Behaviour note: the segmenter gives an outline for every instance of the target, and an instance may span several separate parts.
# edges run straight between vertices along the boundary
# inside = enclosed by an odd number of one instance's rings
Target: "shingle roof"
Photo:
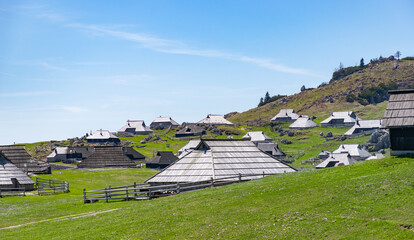
[[[271,138],[262,132],[264,131],[253,131],[249,132],[241,138],[246,139],[247,139],[253,142],[257,142],[262,141],[262,142],[267,141],[272,141],[272,138]]]
[[[33,173],[48,173],[49,171],[49,164],[45,162],[39,160],[33,157],[25,150],[25,146],[23,145],[12,145],[8,146],[0,146],[0,152],[12,163],[22,170],[25,171]]]
[[[26,185],[33,185],[34,181],[21,170],[0,153],[0,189],[3,187],[12,187],[13,185],[12,178],[16,178],[19,184]]]
[[[144,121],[142,120],[128,120],[126,124],[121,129],[120,128],[118,132],[124,132],[128,130],[126,129],[134,129],[132,130],[136,133],[144,132],[142,133],[150,132],[154,132],[147,126],[146,126]]]
[[[201,134],[205,133],[205,129],[201,127],[196,124],[194,124],[186,123],[184,127],[177,132],[176,135],[203,135]]]
[[[295,169],[279,161],[258,149],[253,142],[244,140],[203,140],[196,149],[184,157],[178,160],[159,173],[145,181],[152,184],[161,183],[193,182],[210,180],[212,178],[216,179],[226,177],[233,177],[239,174],[263,174],[264,171],[267,174],[273,174],[296,171]],[[250,177],[257,178],[260,176]]]
[[[279,148],[277,143],[260,143],[256,146],[262,151],[267,152],[271,152],[271,155],[275,157],[283,157],[287,155],[281,150]]]
[[[174,126],[179,126],[179,124],[170,117],[160,117],[162,116],[158,117],[151,123],[170,123]]]
[[[331,120],[336,119],[343,119],[344,121],[344,123],[355,123],[357,119],[358,120],[361,120],[357,117],[356,117],[354,112],[352,111],[345,111],[341,112],[333,112],[330,117],[329,117],[321,122],[321,124],[329,123]]]
[[[371,154],[367,151],[363,149],[362,148],[360,145],[356,144],[341,144],[339,148],[332,152],[335,153],[349,153],[351,157],[367,158],[371,156]]]
[[[363,129],[366,131],[370,130],[379,129],[381,126],[381,120],[357,120],[352,128],[347,131],[344,135],[349,136],[354,134],[359,129]]]
[[[305,115],[301,115],[296,121],[289,126],[289,128],[294,129],[304,129],[316,127],[318,126],[318,124],[312,121],[309,117]]]
[[[295,113],[296,112],[292,109],[280,109],[279,113],[270,120],[273,121],[277,121],[279,119],[288,118],[292,118],[290,119],[295,120],[299,118],[299,115]]]
[[[220,115],[213,114],[210,114],[205,118],[196,123],[204,124],[208,124],[223,125],[234,125],[233,123],[224,118],[224,116]]]
[[[201,140],[190,140],[186,145],[179,150],[179,154],[180,154],[178,158],[181,158],[186,155],[193,150],[200,144]]]
[[[87,140],[98,139],[103,139],[101,140],[108,139],[118,139],[118,137],[114,135],[107,130],[97,130],[91,135],[86,138]]]
[[[148,163],[146,164],[159,164],[164,165],[168,164],[168,165],[178,160],[178,157],[173,154],[173,152],[167,151],[158,151],[155,157],[146,162]]]
[[[389,91],[390,97],[389,102],[386,109],[382,125],[385,128],[406,127],[410,127],[414,126],[414,89],[410,90]]]
[[[77,167],[84,168],[92,168],[113,167],[136,167],[136,164],[129,158],[125,154],[122,147],[116,146],[106,146],[104,147],[95,147],[93,154],[88,157],[81,162]]]
[[[316,166],[315,167],[315,168],[319,168],[334,167],[341,165],[349,165],[358,162],[358,161],[353,159],[348,153],[333,153],[325,160]]]

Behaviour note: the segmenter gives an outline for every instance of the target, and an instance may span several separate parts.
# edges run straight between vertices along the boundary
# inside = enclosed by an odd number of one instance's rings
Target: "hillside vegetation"
[[[210,189],[206,189],[152,200],[83,204],[81,190],[102,187],[104,182],[109,185],[126,184],[134,180],[131,174],[135,172],[136,180],[142,180],[151,173],[141,169],[114,170],[106,172],[96,172],[85,170],[68,170],[56,171],[51,175],[41,176],[67,180],[71,185],[71,193],[52,196],[42,196],[12,197],[0,199],[0,234],[3,239],[171,239],[408,239],[414,239],[414,209],[411,205],[414,201],[414,181],[412,177],[413,159],[405,158],[387,158],[362,162],[353,165],[319,170],[298,172],[271,176],[248,182]],[[119,178],[125,174],[125,179]],[[100,183],[94,183],[96,178]],[[16,227],[4,229],[11,226]]]
[[[365,119],[370,119],[383,117],[385,105],[372,105],[363,106],[370,102],[362,102],[364,105],[358,102],[357,96],[364,91],[368,93],[370,89],[377,88],[381,85],[391,86],[395,83],[400,89],[405,88],[414,87],[414,61],[407,57],[405,60],[397,61],[374,62],[359,70],[337,80],[332,80],[329,84],[323,85],[317,88],[303,91],[301,92],[247,111],[242,113],[232,114],[228,119],[234,123],[243,124],[261,121],[268,121],[283,108],[292,108],[300,114],[314,115],[320,118],[325,118],[333,111],[355,111],[360,118]],[[353,102],[349,102],[349,98],[353,96],[355,98]],[[395,69],[396,64],[400,65]]]

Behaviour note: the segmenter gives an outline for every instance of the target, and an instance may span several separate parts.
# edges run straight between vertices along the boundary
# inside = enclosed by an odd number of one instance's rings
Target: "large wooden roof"
[[[116,146],[107,146],[103,147],[95,147],[94,153],[87,158],[82,161],[77,167],[84,168],[92,168],[115,167],[136,167],[136,164],[129,158],[125,154],[122,147]]]
[[[34,181],[21,170],[0,153],[0,189],[3,187],[12,187],[13,185],[12,178],[16,179],[20,185],[32,185],[33,187]]]
[[[200,144],[194,150],[159,173],[150,178],[146,182],[153,184],[166,183],[189,182],[205,181],[213,179],[217,179],[227,177],[233,177],[239,174],[275,174],[279,173],[292,172],[296,170],[265,153],[258,149],[253,142],[246,140],[202,140]],[[257,178],[260,176],[250,177]]]
[[[39,160],[33,157],[25,150],[25,146],[23,145],[12,145],[8,146],[0,146],[0,150],[1,154],[5,156],[8,160],[22,170],[27,172],[34,173],[48,173],[49,171],[49,164],[45,162]]]
[[[391,91],[389,92],[390,96],[389,102],[385,112],[384,118],[382,123],[382,127],[387,128],[410,127],[414,127],[414,89],[410,90]]]

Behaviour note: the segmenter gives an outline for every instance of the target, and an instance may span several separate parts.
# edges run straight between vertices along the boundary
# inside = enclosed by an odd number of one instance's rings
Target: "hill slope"
[[[81,189],[91,184],[88,171],[76,175],[76,184],[72,184],[71,199],[64,194],[53,196],[32,196],[1,199],[0,217],[0,227],[10,226],[31,222],[31,224],[9,229],[0,229],[2,239],[45,239],[213,239],[339,239],[414,239],[413,225],[414,180],[412,176],[414,159],[392,158],[367,161],[348,166],[312,171],[305,171],[268,177],[248,182],[198,191],[147,201],[138,201],[85,204],[82,203]],[[91,213],[82,217],[64,218],[51,221],[43,221],[71,214]],[[63,180],[69,177],[73,170],[62,170],[56,177]],[[104,177],[108,184],[116,174],[112,171]],[[111,212],[98,212],[104,210]]]
[[[381,83],[386,84],[395,83],[403,88],[414,85],[414,60],[403,60],[398,62],[399,66],[396,70],[392,68],[397,62],[391,61],[380,63],[369,64],[366,68],[323,86],[302,92],[286,97],[286,101],[280,100],[249,110],[245,112],[232,115],[228,119],[233,122],[240,124],[259,121],[269,121],[272,117],[278,113],[281,108],[293,108],[300,114],[314,115],[320,118],[325,118],[333,111],[340,111],[351,110],[356,111],[361,118],[365,119],[382,117],[385,109],[385,105],[370,105],[369,107],[363,106],[356,101],[351,103],[346,101],[348,95],[352,94],[356,96],[364,90],[377,86]],[[329,102],[332,97],[333,103]]]

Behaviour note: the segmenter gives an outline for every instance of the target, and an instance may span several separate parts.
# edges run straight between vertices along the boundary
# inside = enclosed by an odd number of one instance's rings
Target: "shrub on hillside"
[[[379,103],[385,101],[389,99],[388,91],[397,89],[398,85],[393,82],[388,84],[381,83],[377,86],[369,88],[361,92],[358,96],[358,102],[363,105],[374,104]]]

